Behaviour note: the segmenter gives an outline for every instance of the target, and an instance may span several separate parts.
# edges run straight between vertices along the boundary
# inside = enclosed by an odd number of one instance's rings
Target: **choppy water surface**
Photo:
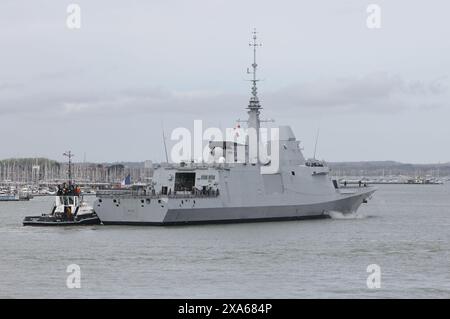
[[[371,201],[361,207],[359,213],[351,218],[335,215],[333,219],[325,220],[168,227],[91,226],[58,228],[22,227],[22,217],[49,211],[54,198],[36,198],[28,202],[0,202],[0,298],[93,298],[97,297],[166,298],[180,297],[207,298],[275,298],[397,298],[450,298],[450,184],[444,185],[382,185]],[[67,267],[70,263],[81,266],[81,289],[70,289],[66,287]],[[381,266],[381,289],[368,289],[366,282],[368,274],[366,270],[371,263]]]

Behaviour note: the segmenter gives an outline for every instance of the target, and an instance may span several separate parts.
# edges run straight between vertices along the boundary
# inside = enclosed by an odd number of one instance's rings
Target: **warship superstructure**
[[[256,50],[259,45],[254,31],[252,40],[253,54],[252,71],[247,70],[252,76],[252,92],[248,107],[248,128],[256,131],[257,156],[256,161],[251,158],[249,139],[240,142],[224,140],[210,142],[209,146],[213,159],[219,149],[221,155],[231,153],[236,158],[237,149],[244,149],[245,161],[226,161],[222,155],[218,160],[204,162],[185,161],[178,163],[162,163],[155,168],[151,184],[145,189],[135,190],[131,189],[99,192],[93,207],[103,224],[154,225],[169,225],[197,223],[242,222],[288,220],[328,217],[330,212],[354,213],[362,203],[366,202],[376,190],[371,187],[356,187],[340,188],[339,183],[330,177],[330,171],[325,162],[314,159],[306,160],[303,155],[299,144],[289,126],[278,126],[277,143],[271,145],[270,154],[278,154],[278,164],[275,168],[269,167],[270,161],[262,161],[259,157],[259,147],[268,147],[263,145],[259,135],[261,123],[260,114],[262,108],[257,94],[256,59]]]

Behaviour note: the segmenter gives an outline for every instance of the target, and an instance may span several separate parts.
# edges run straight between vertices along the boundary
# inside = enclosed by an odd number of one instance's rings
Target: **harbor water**
[[[50,197],[39,197],[26,202],[0,202],[0,298],[260,298],[450,298],[450,183],[442,185],[379,185],[378,190],[368,204],[363,204],[357,214],[348,217],[331,211],[332,218],[322,220],[165,227],[133,226],[22,227],[22,218],[27,215],[39,215],[50,211],[54,199]],[[79,265],[81,288],[67,288],[68,265]],[[378,265],[380,272],[380,288],[368,288],[368,265]]]

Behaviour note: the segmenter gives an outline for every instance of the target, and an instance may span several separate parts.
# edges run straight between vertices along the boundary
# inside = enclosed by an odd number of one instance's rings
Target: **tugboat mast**
[[[74,155],[70,150],[66,152],[62,155],[68,157],[68,161],[69,165],[68,171],[69,185],[73,184],[72,183],[72,179],[71,160]]]
[[[252,83],[251,95],[247,109],[249,117],[248,122],[248,127],[253,128],[256,132],[256,138],[257,142],[256,153],[257,159],[259,156],[259,142],[260,120],[260,111],[261,107],[257,93],[257,82],[260,81],[257,77],[256,74],[257,69],[256,54],[257,47],[261,47],[261,43],[257,43],[257,34],[256,29],[254,29],[252,39],[253,41],[249,43],[249,47],[253,47],[253,62],[251,66],[253,71],[247,69],[247,73],[252,75],[252,80],[250,80]]]

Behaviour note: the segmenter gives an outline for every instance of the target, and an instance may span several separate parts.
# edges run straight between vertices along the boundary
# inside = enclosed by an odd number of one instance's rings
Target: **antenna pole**
[[[319,135],[320,130],[318,127],[317,131],[315,143],[314,152],[313,159],[316,159],[316,154],[317,146]]]
[[[74,155],[70,150],[64,153],[63,152],[63,156],[69,157],[68,158],[69,167],[68,169],[69,185],[73,184],[72,183],[72,170],[71,168],[72,164],[71,160]]]
[[[165,135],[163,123],[162,121],[161,125],[162,129],[162,133],[164,148],[166,160],[167,163],[169,163],[168,155],[167,150],[166,140]]]
[[[247,70],[247,74],[252,74],[252,83],[253,83],[251,92],[252,96],[250,100],[249,108],[261,108],[257,94],[257,83],[259,80],[256,76],[257,67],[258,65],[256,61],[256,53],[257,47],[259,47],[262,45],[259,43],[257,43],[257,36],[256,27],[252,33],[252,42],[249,43],[249,46],[253,47],[253,62],[251,66],[252,67],[252,71]]]

